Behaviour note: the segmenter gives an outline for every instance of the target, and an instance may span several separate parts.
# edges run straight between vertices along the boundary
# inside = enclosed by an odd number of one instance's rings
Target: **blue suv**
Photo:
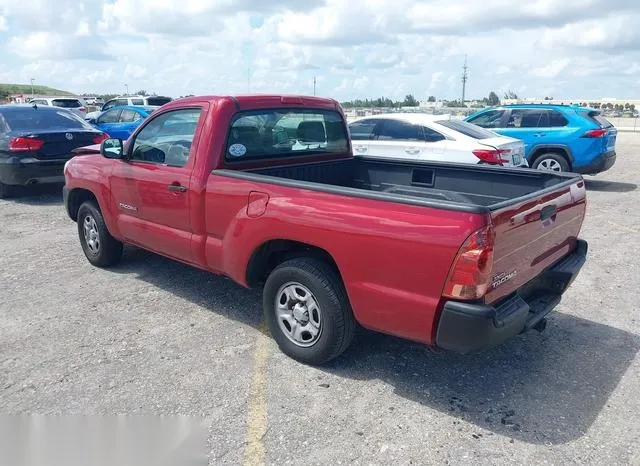
[[[583,174],[596,174],[607,170],[614,165],[616,158],[615,146],[617,131],[613,125],[601,115],[599,111],[591,108],[574,106],[535,104],[518,104],[487,108],[469,116],[464,120],[503,135],[523,140],[525,147],[525,155],[532,168],[560,171],[571,171]]]

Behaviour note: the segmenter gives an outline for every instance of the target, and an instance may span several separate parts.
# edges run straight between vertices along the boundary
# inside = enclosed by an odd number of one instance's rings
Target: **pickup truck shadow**
[[[614,192],[629,192],[633,191],[637,189],[637,184],[613,181],[588,179],[585,179],[587,189],[591,191]]]
[[[47,205],[60,204],[63,202],[62,195],[62,184],[42,184],[44,185],[20,186],[12,187],[13,191],[10,197],[5,201],[8,201],[20,204],[39,206],[40,205]]]
[[[343,356],[319,369],[335,375],[361,381],[380,380],[392,386],[396,395],[451,416],[452,428],[463,420],[492,433],[535,444],[563,444],[584,436],[606,404],[640,349],[640,337],[619,329],[556,311],[549,320],[548,328],[544,333],[530,332],[499,346],[478,354],[460,355],[448,352],[434,352],[422,345],[364,330],[359,331],[354,342]],[[262,322],[260,291],[243,289],[231,281],[175,262],[136,248],[126,248],[124,261],[112,271],[124,274],[135,274],[141,280],[182,297],[206,309],[259,329]]]

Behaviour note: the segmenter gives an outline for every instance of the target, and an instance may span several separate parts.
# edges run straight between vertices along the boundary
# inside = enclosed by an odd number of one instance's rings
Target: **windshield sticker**
[[[234,157],[240,157],[245,155],[247,151],[245,146],[243,144],[235,143],[237,144],[232,144],[228,149],[229,154]]]

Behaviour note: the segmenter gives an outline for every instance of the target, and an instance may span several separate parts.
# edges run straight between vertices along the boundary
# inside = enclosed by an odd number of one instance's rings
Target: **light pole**
[[[35,78],[31,78],[30,80],[31,84],[31,93],[33,99],[34,96],[34,86]]]
[[[124,84],[126,93],[126,95],[129,95],[129,89],[128,84]]]

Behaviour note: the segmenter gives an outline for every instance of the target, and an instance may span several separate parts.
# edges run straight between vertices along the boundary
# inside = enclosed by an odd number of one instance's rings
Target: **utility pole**
[[[316,76],[314,76],[313,81],[313,95],[316,96]]]
[[[462,82],[462,98],[461,103],[464,108],[465,97],[466,91],[466,85],[468,78],[468,76],[467,55],[465,53],[465,59],[463,67]]]
[[[32,78],[30,79],[31,83],[31,95],[33,99],[34,96],[34,86],[35,78]]]

